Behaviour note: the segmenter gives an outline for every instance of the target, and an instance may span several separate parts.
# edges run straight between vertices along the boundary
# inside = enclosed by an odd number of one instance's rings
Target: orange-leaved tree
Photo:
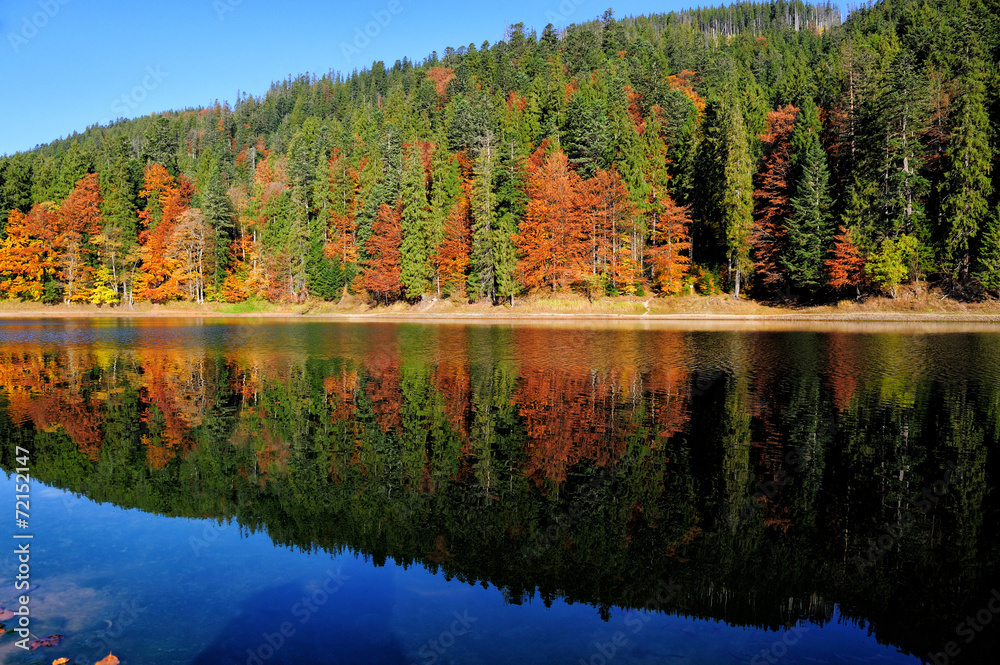
[[[205,274],[211,270],[214,263],[215,235],[210,223],[200,209],[187,209],[179,216],[170,239],[170,243],[167,248],[167,253],[174,266],[171,281],[186,293],[188,299],[200,303],[205,302]]]
[[[402,240],[401,222],[402,204],[401,199],[393,209],[383,202],[372,226],[372,233],[367,242],[367,249],[371,258],[365,262],[365,270],[362,281],[364,288],[375,297],[376,301],[381,300],[387,304],[400,296],[402,292],[400,258],[400,248]]]
[[[466,293],[466,272],[468,267],[471,248],[471,226],[469,218],[469,205],[468,200],[463,194],[453,205],[446,220],[445,236],[432,260],[438,273],[441,285],[445,292],[452,296],[464,297]]]
[[[361,185],[358,170],[353,167],[339,149],[334,148],[328,164],[329,201],[328,214],[328,235],[329,241],[324,251],[328,258],[338,261],[342,270],[357,262],[356,230],[357,226],[357,215],[361,208],[360,189]]]
[[[581,179],[569,167],[568,158],[562,150],[557,149],[539,162],[538,150],[528,162],[528,190],[529,200],[525,216],[514,239],[519,253],[518,270],[526,287],[533,288],[548,284],[554,290],[577,282],[587,269],[588,245],[580,203]]]
[[[583,227],[587,243],[586,269],[591,279],[605,278],[616,290],[626,293],[633,293],[641,275],[634,261],[630,261],[630,239],[635,230],[636,222],[636,209],[631,200],[628,189],[617,170],[598,170],[593,178],[580,182],[577,199],[582,217]]]
[[[78,181],[74,189],[63,202],[56,215],[58,223],[54,243],[58,253],[59,274],[63,287],[63,298],[65,303],[89,300],[92,285],[94,247],[90,239],[99,234],[104,224],[101,208],[100,182],[97,174],[88,174]]]
[[[859,296],[866,277],[864,268],[866,262],[859,249],[853,241],[850,231],[843,226],[840,226],[840,233],[834,237],[834,245],[830,252],[832,256],[825,261],[830,286],[838,290],[853,286]]]
[[[791,213],[791,138],[798,109],[791,104],[768,113],[765,135],[760,135],[764,151],[759,171],[755,179],[754,204],[754,226],[751,239],[756,272],[765,288],[778,290],[787,286],[787,275],[781,264],[781,257],[787,252],[788,246],[786,223]]]
[[[57,218],[52,203],[35,204],[27,216],[15,209],[9,213],[5,237],[0,245],[0,290],[8,296],[26,300],[41,301],[45,295],[46,284],[57,271],[56,256],[53,246]]]
[[[170,256],[168,250],[176,223],[182,213],[187,210],[193,191],[193,184],[182,174],[176,181],[160,164],[152,164],[145,169],[144,184],[138,196],[147,200],[146,208],[138,213],[144,228],[139,235],[141,247],[142,268],[135,281],[135,290],[138,298],[161,302],[179,297],[183,294],[173,274],[177,264]]]
[[[652,236],[652,245],[649,251],[651,259],[654,280],[661,293],[668,294],[676,294],[682,290],[690,265],[691,240],[689,231],[691,220],[688,206],[679,206],[664,190],[659,197],[659,222]]]

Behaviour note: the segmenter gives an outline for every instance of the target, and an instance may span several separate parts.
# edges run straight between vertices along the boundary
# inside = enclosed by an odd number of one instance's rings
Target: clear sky
[[[610,6],[620,16],[665,12],[698,4],[685,0],[517,0],[510,2],[481,2],[450,0],[360,0],[328,2],[245,0],[159,0],[0,0],[0,155],[24,150],[119,117],[137,117],[160,111],[210,105],[216,100],[233,102],[238,90],[261,96],[272,81],[306,72],[353,71],[380,59],[390,65],[404,56],[419,62],[432,51],[502,39],[506,25],[521,22],[539,32],[549,21],[558,27],[595,18]]]

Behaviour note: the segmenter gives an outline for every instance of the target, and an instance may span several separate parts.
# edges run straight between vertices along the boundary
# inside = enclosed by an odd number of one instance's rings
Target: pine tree
[[[213,270],[210,277],[213,294],[220,292],[229,264],[229,245],[234,240],[235,226],[235,211],[227,193],[220,166],[217,160],[213,160],[200,194],[198,204],[214,236],[212,245],[214,249]]]
[[[16,210],[27,215],[31,208],[32,171],[30,163],[26,156],[20,155],[0,158],[0,232],[5,231],[7,217],[11,210]]]
[[[792,139],[793,148],[792,167],[794,182],[794,193],[790,201],[790,215],[786,226],[788,249],[780,259],[791,284],[797,288],[808,290],[816,289],[824,283],[824,257],[831,243],[833,234],[829,222],[829,211],[831,202],[828,191],[829,177],[825,154],[819,140],[819,121],[816,108],[810,101],[803,106],[796,121]]]
[[[988,203],[992,188],[990,173],[992,169],[993,151],[989,141],[989,119],[986,108],[985,68],[978,54],[978,38],[974,35],[967,35],[976,42],[969,49],[973,51],[973,58],[965,63],[966,70],[959,83],[961,91],[957,99],[948,151],[949,170],[946,175],[946,193],[943,205],[944,218],[948,224],[946,248],[951,275],[963,282],[968,278],[971,261],[970,244],[975,240],[982,222],[989,212]]]
[[[429,229],[430,212],[427,195],[427,177],[420,145],[415,143],[408,147],[401,186],[403,208],[401,221],[402,241],[400,252],[400,280],[405,289],[406,297],[412,299],[418,298],[430,291],[431,264],[430,266]]]
[[[496,283],[494,250],[497,204],[495,185],[498,158],[493,135],[481,136],[473,169],[475,174],[470,193],[470,207],[472,219],[472,251],[470,259],[469,292],[474,299],[485,298],[493,299],[496,295]]]
[[[1000,292],[1000,205],[998,205],[986,222],[980,248],[977,269],[974,276],[984,288],[995,293]]]
[[[605,104],[599,99],[594,91],[588,87],[572,97],[567,107],[564,146],[571,162],[576,168],[581,177],[588,178],[593,177],[597,170],[607,167],[611,135]]]
[[[726,149],[724,167],[724,189],[722,201],[730,270],[734,299],[739,297],[742,282],[751,274],[753,265],[750,257],[753,204],[753,190],[752,181],[753,169],[748,136],[740,107],[735,98],[725,108]]]
[[[439,255],[443,243],[449,238],[453,244],[451,251],[456,249],[459,237],[464,237],[460,229],[453,228],[456,223],[468,226],[468,203],[464,198],[458,159],[449,153],[442,144],[438,144],[433,154],[430,204],[428,222],[428,251],[432,257]],[[434,288],[440,297],[443,278],[437,261],[433,261]],[[468,248],[465,248],[462,280],[468,263]],[[461,201],[463,213],[458,215],[455,208]],[[454,268],[449,274],[449,279],[454,277]],[[464,283],[460,291],[465,291]]]

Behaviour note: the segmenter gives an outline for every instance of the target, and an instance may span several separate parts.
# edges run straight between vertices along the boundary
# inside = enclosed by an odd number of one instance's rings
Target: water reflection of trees
[[[870,622],[879,638],[921,654],[951,639],[955,623],[995,581],[997,566],[996,499],[987,482],[1000,432],[1000,343],[994,336],[910,337],[891,335],[554,331],[517,328],[376,326],[357,343],[320,352],[284,353],[263,349],[202,350],[145,348],[121,351],[21,347],[0,353],[0,430],[6,440],[33,444],[33,471],[42,480],[101,500],[169,515],[235,519],[251,530],[265,529],[277,543],[418,563],[460,579],[493,583],[514,603],[534,596],[592,603],[605,613],[614,607],[641,607],[664,579],[682,584],[668,611],[774,628],[804,618],[827,622],[836,603],[850,620]],[[962,479],[925,514],[904,521],[914,499],[941,478],[949,462],[962,465]],[[883,548],[888,526],[907,523]],[[996,643],[983,639],[972,647],[989,650]],[[1,452],[8,469],[12,444]]]

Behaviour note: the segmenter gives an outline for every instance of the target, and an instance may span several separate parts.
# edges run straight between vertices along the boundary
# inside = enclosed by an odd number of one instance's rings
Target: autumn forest
[[[875,294],[895,296],[901,284],[932,285],[955,297],[981,298],[1000,290],[1000,169],[993,168],[1000,120],[1000,6],[996,0],[888,0],[850,9],[783,0],[637,17],[616,17],[611,10],[593,21],[535,32],[515,23],[497,43],[448,48],[418,62],[375,63],[361,72],[297,76],[275,84],[261,97],[241,93],[234,102],[123,120],[0,159],[0,295],[33,302],[130,306],[138,302],[301,302],[356,297],[373,304],[435,297],[509,304],[517,297],[539,292],[642,296],[724,292],[766,300],[793,296],[829,300]]]

